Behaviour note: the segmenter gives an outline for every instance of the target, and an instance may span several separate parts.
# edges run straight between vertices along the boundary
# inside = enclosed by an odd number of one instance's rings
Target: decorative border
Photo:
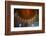
[[[42,25],[41,27],[42,23],[42,6],[30,6],[18,5],[12,5],[10,6],[11,8],[10,12],[11,10],[11,31],[28,31],[31,30],[29,31],[34,30],[42,30]],[[14,26],[14,8],[18,8],[25,9],[38,9],[39,11],[39,20],[40,18],[39,22],[39,26],[35,27],[20,27],[22,28],[18,27],[19,28],[15,27]],[[26,29],[25,30],[25,28],[26,28]]]
[[[27,34],[40,33],[44,33],[45,31],[45,9],[44,5],[45,7],[44,3],[40,3],[30,2],[23,2],[11,1],[5,1],[5,34],[8,35],[13,35],[17,34],[15,35],[20,34]],[[26,5],[31,6],[42,6],[42,30],[34,30],[30,31],[32,30],[26,31],[21,31],[17,32],[19,31],[13,32],[15,31],[11,32],[11,27],[10,29],[11,25],[10,21],[11,22],[10,20],[12,19],[10,19],[11,17],[11,11],[9,10],[11,10],[10,6],[12,5],[24,5],[28,6]]]

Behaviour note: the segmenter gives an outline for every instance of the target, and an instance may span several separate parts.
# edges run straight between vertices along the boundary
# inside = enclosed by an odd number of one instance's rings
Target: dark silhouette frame
[[[30,2],[23,2],[11,1],[5,1],[5,35],[12,35],[25,34],[31,34],[40,33],[44,33],[45,31],[45,4],[44,3],[40,3]],[[10,20],[11,16],[10,18],[11,14],[10,16],[11,13],[10,8],[11,10],[10,5],[16,5],[14,4],[19,5],[23,5],[36,6],[42,6],[42,30],[34,30],[30,31],[29,29],[29,31],[25,31],[13,32],[10,31],[10,25],[11,27],[10,23],[11,21]]]

